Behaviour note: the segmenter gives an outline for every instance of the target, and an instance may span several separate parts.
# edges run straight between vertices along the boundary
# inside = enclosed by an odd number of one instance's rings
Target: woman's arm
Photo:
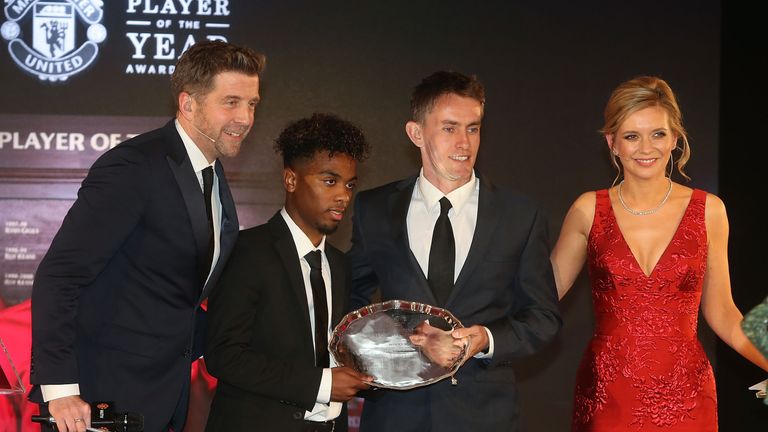
[[[768,372],[768,361],[757,349],[746,336],[740,326],[743,316],[734,303],[731,290],[727,252],[728,232],[729,228],[725,206],[719,198],[708,193],[705,218],[708,237],[708,248],[707,265],[704,280],[701,306],[704,317],[711,328],[723,341],[744,357]]]
[[[595,192],[588,192],[583,194],[573,203],[564,220],[559,237],[550,257],[552,264],[559,298],[562,299],[569,290],[578,276],[584,264],[587,254],[587,240],[594,219],[596,196]]]

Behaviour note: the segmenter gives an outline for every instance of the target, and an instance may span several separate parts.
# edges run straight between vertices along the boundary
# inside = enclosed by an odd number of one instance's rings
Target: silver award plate
[[[346,315],[334,329],[329,345],[329,349],[338,365],[345,366],[374,377],[373,386],[384,388],[404,390],[431,384],[453,375],[463,363],[469,348],[469,339],[457,340],[451,336],[452,330],[464,327],[449,311],[425,304],[400,300],[391,300],[361,308]]]

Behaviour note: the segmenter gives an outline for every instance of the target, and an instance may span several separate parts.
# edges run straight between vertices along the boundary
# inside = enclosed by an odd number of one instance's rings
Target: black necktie
[[[447,300],[453,288],[454,282],[455,252],[455,244],[451,222],[448,216],[448,212],[452,206],[448,198],[444,197],[440,199],[441,210],[440,214],[436,221],[434,228],[429,257],[428,270],[428,281],[439,306],[443,306]]]
[[[207,254],[201,270],[203,282],[205,281],[210,271],[215,248],[213,219],[211,199],[212,198],[213,180],[213,168],[209,166],[202,170],[204,199],[208,224],[208,241]]]
[[[327,346],[328,313],[326,295],[325,284],[322,275],[321,265],[322,261],[321,250],[315,250],[308,253],[305,257],[310,266],[310,279],[313,297],[315,324],[315,340],[316,366],[325,368],[329,367],[329,356]]]

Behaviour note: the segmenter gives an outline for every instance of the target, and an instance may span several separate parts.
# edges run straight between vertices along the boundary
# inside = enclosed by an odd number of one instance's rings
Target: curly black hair
[[[320,113],[314,113],[311,117],[301,119],[290,124],[283,130],[275,142],[274,148],[276,152],[282,155],[285,167],[293,166],[294,162],[300,159],[311,159],[318,152],[328,151],[330,157],[338,153],[345,154],[358,162],[363,161],[369,154],[369,145],[361,129],[351,123],[332,114]]]

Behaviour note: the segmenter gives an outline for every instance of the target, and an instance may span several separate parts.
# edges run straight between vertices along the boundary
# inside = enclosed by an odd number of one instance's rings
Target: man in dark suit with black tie
[[[177,107],[176,118],[163,127],[128,140],[103,155],[92,166],[36,274],[32,294],[32,382],[35,387],[30,397],[50,413],[60,431],[84,431],[90,424],[90,401],[112,401],[115,412],[134,412],[144,415],[144,431],[181,430],[186,417],[191,363],[201,355],[205,315],[199,306],[214,286],[235,242],[239,228],[234,202],[218,157],[236,155],[253,124],[255,107],[259,100],[259,77],[266,59],[250,49],[219,41],[199,41],[180,57],[170,82]]]
[[[380,390],[366,394],[361,421],[361,432],[382,431],[415,432],[438,431],[516,431],[519,427],[519,413],[512,361],[534,352],[552,338],[561,326],[543,216],[534,204],[520,195],[500,190],[474,171],[484,107],[484,88],[476,78],[453,72],[437,72],[426,78],[414,89],[411,101],[411,120],[406,123],[406,134],[421,152],[422,169],[419,175],[360,193],[354,207],[352,245],[349,255],[352,265],[352,307],[367,305],[378,288],[381,301],[400,299],[436,305],[450,310],[467,328],[454,331],[454,338],[470,338],[469,360],[456,373],[457,385],[445,380],[432,385],[407,391]]]
[[[317,432],[346,431],[346,424],[335,424],[343,404],[367,385],[371,379],[346,367],[336,367],[327,351],[329,332],[341,318],[349,303],[350,271],[345,255],[326,241],[326,235],[335,232],[351,199],[356,180],[356,164],[366,156],[368,147],[362,132],[355,126],[332,115],[317,114],[289,125],[281,134],[275,145],[284,160],[283,183],[286,193],[284,207],[265,224],[242,232],[218,285],[209,300],[209,323],[205,358],[209,370],[218,380],[218,387],[211,407],[207,431],[254,430],[292,432]]]

